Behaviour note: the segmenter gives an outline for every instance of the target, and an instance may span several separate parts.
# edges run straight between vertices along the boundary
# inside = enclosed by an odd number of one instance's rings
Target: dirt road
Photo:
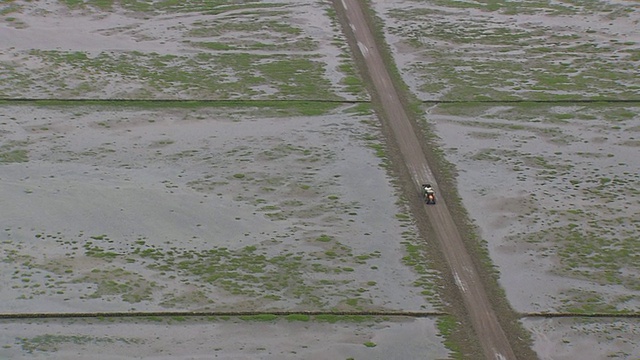
[[[333,0],[337,11],[343,12],[348,23],[347,36],[352,36],[358,47],[376,93],[374,100],[380,102],[383,112],[414,183],[418,195],[420,183],[428,182],[438,188],[413,128],[385,65],[366,20],[360,1],[356,0]],[[430,221],[465,305],[466,309],[487,359],[516,359],[514,352],[504,332],[499,323],[480,278],[476,271],[472,260],[455,225],[444,199],[440,198],[436,206],[426,206],[424,210]],[[420,217],[425,214],[415,214]]]

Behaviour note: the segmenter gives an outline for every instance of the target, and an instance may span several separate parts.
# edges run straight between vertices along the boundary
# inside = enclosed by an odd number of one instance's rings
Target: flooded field
[[[458,1],[401,2],[392,4],[380,1],[374,3],[387,30],[386,35],[401,75],[414,94],[425,102],[426,122],[435,132],[447,158],[455,167],[459,194],[500,272],[500,281],[513,308],[520,313],[565,313],[586,314],[596,312],[616,314],[636,313],[640,307],[640,269],[636,258],[640,248],[640,162],[637,155],[640,144],[640,81],[634,74],[640,63],[639,4],[631,1],[555,2],[495,2],[490,5]],[[635,358],[640,354],[636,320],[609,320],[524,319],[523,322],[532,332],[537,353],[543,359],[602,358]],[[579,342],[586,338],[599,341],[597,348],[590,347],[591,353],[578,354]],[[452,101],[438,104],[427,101]]]
[[[252,317],[6,320],[0,324],[0,358],[86,358],[87,354],[113,354],[113,358],[327,358],[389,358],[390,354],[437,359],[448,355],[436,317],[423,319],[334,315],[311,317],[306,315],[274,316],[270,312],[436,311],[442,304],[437,286],[438,272],[428,268],[417,230],[390,177],[380,130],[345,41],[335,21],[330,4],[289,1],[235,4],[223,2],[143,3],[18,1],[2,4],[0,63],[2,67],[0,130],[0,186],[2,313],[185,311],[230,312],[264,312]],[[208,100],[204,102],[181,102],[168,100]]]
[[[444,341],[448,329],[442,318],[422,318],[270,316],[269,311],[437,311],[443,304],[437,284],[439,272],[431,268],[411,217],[387,170],[388,162],[378,122],[330,2],[271,1],[251,2],[205,1],[165,2],[57,1],[5,1],[0,10],[0,171],[1,313],[128,311],[261,311],[265,317],[227,318],[3,320],[0,324],[0,357],[79,359],[90,353],[113,354],[113,358],[307,358],[444,358],[452,356]],[[434,0],[430,1],[371,1],[402,79],[422,105],[425,121],[456,170],[459,194],[488,249],[510,304],[520,313],[637,313],[640,303],[638,254],[640,214],[638,78],[640,5],[635,1],[554,2],[544,1],[475,3],[466,1]],[[542,359],[603,358],[638,358],[638,321],[622,318],[524,318],[521,324],[531,331],[534,349]],[[583,353],[585,341],[599,344]]]

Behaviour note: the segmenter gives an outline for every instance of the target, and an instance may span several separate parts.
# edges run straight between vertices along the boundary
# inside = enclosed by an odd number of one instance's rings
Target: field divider
[[[545,104],[596,104],[619,103],[640,104],[640,99],[560,99],[552,100],[554,99],[541,100],[519,99],[517,100],[424,100],[420,102],[423,104],[524,104],[528,103]]]
[[[559,312],[543,312],[539,313],[521,313],[521,318],[640,318],[640,312],[618,313],[597,312],[589,313],[581,313]]]
[[[185,103],[194,104],[192,103],[213,104],[253,104],[290,103],[324,103],[347,104],[353,104],[370,103],[370,100],[323,99],[266,99],[262,100],[224,99],[102,99],[80,98],[67,99],[53,98],[0,98],[0,102],[5,103],[47,103],[59,104],[68,103],[80,103],[84,102],[89,103],[119,103],[174,103],[178,104]]]
[[[44,312],[22,313],[0,313],[0,320],[64,318],[122,318],[145,317],[235,317],[269,315],[283,317],[294,315],[321,316],[364,316],[425,318],[451,315],[441,311],[129,311],[127,312]],[[589,313],[551,312],[532,312],[530,313],[520,313],[520,318],[640,318],[640,312],[618,313],[597,312]]]
[[[64,312],[0,313],[0,319],[35,319],[58,318],[116,318],[139,317],[220,317],[227,316],[231,317],[254,316],[266,315],[283,316],[297,315],[318,316],[372,316],[395,317],[409,317],[418,318],[435,317],[447,315],[447,313],[438,311],[427,311],[423,312],[409,311],[147,311],[131,311],[127,312]]]

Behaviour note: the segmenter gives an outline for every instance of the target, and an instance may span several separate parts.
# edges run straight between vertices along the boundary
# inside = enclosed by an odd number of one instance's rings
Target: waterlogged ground
[[[364,107],[340,106],[321,116],[278,116],[284,109],[262,108],[239,112],[237,108],[143,109],[105,106],[73,106],[73,115],[67,105],[5,105],[0,125],[5,138],[0,189],[2,193],[2,300],[3,312],[35,312],[197,310],[217,311],[396,310],[431,311],[440,305],[433,282],[435,274],[424,268],[416,233],[408,215],[398,205],[382,159],[376,155],[380,144],[374,117]],[[12,340],[2,345],[14,348]]]
[[[636,359],[638,354],[637,347],[637,340],[640,335],[640,324],[638,319],[595,319],[573,318],[561,318],[557,319],[526,319],[525,323],[536,339],[534,349],[541,359],[599,359],[603,358],[618,359]]]
[[[141,358],[166,359],[186,358],[191,359],[366,359],[413,358],[441,359],[447,356],[432,339],[438,339],[432,319],[401,318],[391,321],[368,317],[339,318],[332,316],[310,317],[298,315],[278,318],[270,316],[234,318],[195,318],[175,317],[168,319],[146,318],[142,319],[68,320],[64,321],[52,320],[10,322],[0,323],[0,342],[7,345],[0,349],[0,356],[13,359],[31,359],[45,353],[47,359],[87,359],[87,352],[80,349],[90,348],[94,351],[92,358],[97,354],[102,354],[111,359]]]
[[[640,176],[636,170],[640,165],[637,158],[639,127],[638,106],[616,105],[587,106],[506,105],[502,107],[491,106],[463,109],[459,106],[444,106],[431,109],[431,119],[437,123],[443,142],[453,144],[456,138],[463,138],[456,147],[447,149],[448,156],[457,164],[460,171],[459,184],[469,210],[476,217],[484,238],[489,242],[497,263],[503,270],[502,279],[513,306],[520,312],[545,312],[636,311],[640,305],[639,267],[635,258],[640,248],[637,236],[640,224]]]
[[[328,3],[288,1],[244,3],[221,1],[190,2],[14,1],[0,4],[0,97],[7,99],[54,99],[50,101],[2,102],[0,117],[0,305],[2,313],[124,311],[377,311],[428,311],[440,308],[435,272],[429,269],[414,226],[389,177],[377,119],[367,105],[276,101],[296,99],[351,101],[368,99]],[[111,354],[119,358],[160,357],[183,358],[358,358],[387,359],[394,356],[434,359],[448,357],[437,318],[264,317],[249,318],[60,320],[8,320],[0,324],[0,358],[86,358],[88,354]],[[130,99],[134,102],[60,102],[55,99]],[[249,100],[253,102],[149,102],[143,100]]]
[[[102,1],[13,1],[0,5],[0,44],[0,62],[3,78],[0,88],[2,98],[177,99],[303,99],[326,100],[367,98],[347,51],[348,47],[333,17],[330,4],[290,0],[267,2],[243,2],[212,0],[200,2],[158,2],[130,1],[123,5],[118,2]]]
[[[394,59],[412,93],[422,100],[532,100],[637,99],[640,88],[640,79],[636,76],[640,54],[640,34],[637,30],[640,18],[640,6],[637,1],[611,0],[597,0],[585,2],[544,0],[475,2],[452,0],[413,1],[406,0],[397,2],[373,1],[375,8],[384,21],[387,41],[395,55]]]
[[[147,310],[167,308],[232,310],[301,309],[383,309],[410,310],[433,309],[414,282],[418,279],[410,267],[402,266],[406,241],[415,241],[415,230],[396,203],[381,158],[376,157],[378,135],[371,115],[348,114],[351,108],[336,108],[333,115],[309,117],[264,117],[273,108],[256,109],[253,114],[228,114],[236,109],[212,108],[160,110],[73,106],[74,116],[63,106],[5,106],[1,124],[6,138],[2,177],[3,256],[2,275],[12,284],[1,292],[6,311],[94,311],[102,308]]]
[[[457,167],[459,191],[464,204],[486,240],[494,263],[501,272],[500,281],[512,306],[519,312],[622,313],[640,311],[640,268],[636,257],[640,250],[640,161],[637,155],[640,148],[640,107],[637,102],[498,103],[484,104],[463,101],[486,100],[640,100],[640,82],[636,70],[640,65],[640,3],[631,1],[550,2],[552,1],[475,3],[466,1],[390,2],[378,1],[374,3],[386,27],[386,35],[404,80],[421,100],[452,100],[464,103],[425,105],[427,120],[439,137],[447,159]],[[639,337],[636,320],[567,318],[538,320],[527,318],[522,323],[533,332],[534,348],[543,359],[639,358]],[[581,350],[587,341],[591,344],[587,353]]]
[[[214,106],[132,103],[59,104],[61,103],[1,103],[0,128],[1,312],[169,310],[433,310],[441,304],[432,280],[438,275],[425,267],[414,229],[388,178],[375,118],[365,106],[298,103],[230,103]],[[640,121],[637,103],[502,104],[425,106],[427,118],[439,136],[448,160],[456,165],[462,199],[486,241],[511,305],[519,312],[637,312],[640,305],[637,261],[640,205],[637,150]],[[245,3],[218,1],[191,3],[82,1],[11,1],[0,5],[0,97],[50,99],[368,100],[328,3],[288,1]],[[627,100],[639,97],[638,1],[550,2],[479,2],[434,0],[430,1],[373,1],[398,67],[410,89],[420,100]],[[4,321],[0,326],[0,357],[81,358],[88,353],[130,357],[309,358],[443,358],[448,356],[433,319],[267,318]],[[525,318],[522,323],[532,332],[534,348],[542,359],[638,358],[638,321],[621,319]]]

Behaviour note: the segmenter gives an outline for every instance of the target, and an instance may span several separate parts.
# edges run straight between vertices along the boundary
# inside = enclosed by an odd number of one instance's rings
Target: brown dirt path
[[[415,185],[417,195],[421,183],[429,182],[437,189],[437,185],[413,128],[376,44],[373,34],[367,22],[359,0],[333,0],[336,11],[343,12],[348,23],[347,36],[352,36],[362,55],[366,69],[376,93],[374,100],[379,102],[399,150]],[[483,284],[452,217],[444,199],[440,198],[436,206],[425,206],[424,210],[431,224],[462,298],[469,317],[487,359],[516,359],[514,352],[502,328],[492,307]],[[420,217],[425,214],[415,214]]]

